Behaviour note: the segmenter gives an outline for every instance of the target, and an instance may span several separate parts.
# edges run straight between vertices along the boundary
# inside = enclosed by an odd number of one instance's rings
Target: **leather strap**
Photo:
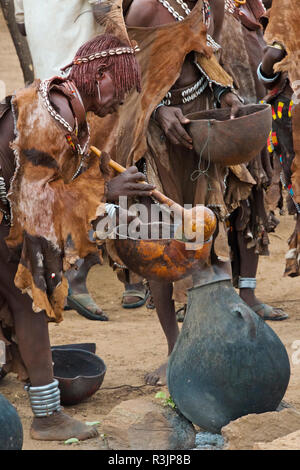
[[[74,83],[68,80],[69,81],[67,81],[63,83],[63,87],[71,93],[70,98],[70,102],[74,115],[76,118],[78,122],[78,129],[82,129],[87,126],[86,125],[86,112],[81,99],[79,92],[76,87]]]
[[[68,100],[72,109],[76,124],[75,129],[72,131],[66,134],[67,141],[71,144],[72,143],[75,145],[74,152],[78,153],[78,145],[83,149],[86,145],[86,144],[89,139],[89,132],[87,123],[86,118],[86,112],[84,107],[78,90],[73,82],[69,80],[62,79],[58,77],[54,77],[54,79],[50,82],[48,90],[49,90],[49,94],[53,90],[57,90],[61,92]]]
[[[233,15],[233,16],[241,22],[243,26],[252,31],[255,31],[261,29],[261,25],[257,18],[254,15],[248,4],[244,5],[241,5],[238,9],[237,7]]]

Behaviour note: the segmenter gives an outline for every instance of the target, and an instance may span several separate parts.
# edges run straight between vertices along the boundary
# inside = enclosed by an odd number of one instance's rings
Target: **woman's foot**
[[[136,308],[144,305],[149,297],[149,290],[147,286],[142,282],[135,284],[126,284],[126,289],[123,294],[122,301],[122,308]]]
[[[167,381],[166,373],[167,371],[167,361],[154,371],[150,373],[146,374],[145,379],[146,384],[151,385],[157,385],[161,386],[166,385]]]
[[[52,415],[47,417],[39,417],[41,418],[34,417],[30,432],[32,439],[38,440],[59,441],[64,441],[70,438],[76,438],[79,440],[84,440],[98,436],[98,432],[96,428],[82,423],[72,418],[60,411],[61,412],[56,412]]]
[[[92,320],[101,321],[108,321],[109,319],[107,315],[103,312],[101,308],[97,305],[89,294],[90,293],[80,293],[82,294],[69,293],[67,300],[67,305],[69,309],[73,309],[77,311],[81,315],[88,319]]]
[[[69,290],[65,310],[69,310],[72,309],[76,311],[81,315],[90,320],[103,321],[108,321],[108,317],[96,303],[90,295],[86,284],[89,271],[92,266],[99,263],[99,259],[98,255],[90,254],[86,258],[77,260],[77,269],[73,268],[66,272],[66,276],[69,284]]]
[[[283,311],[282,309],[274,307],[268,305],[263,303],[255,296],[254,289],[246,288],[242,288],[244,289],[240,289],[240,296],[249,307],[258,315],[265,320],[269,320],[276,321],[284,320],[288,318],[288,314]]]
[[[258,303],[258,304],[251,306],[252,310],[265,320],[278,321],[284,320],[288,318],[289,318],[288,314],[281,309],[262,303]]]

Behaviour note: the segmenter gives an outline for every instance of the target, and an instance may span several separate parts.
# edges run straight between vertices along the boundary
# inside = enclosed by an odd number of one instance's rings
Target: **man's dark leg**
[[[54,382],[52,363],[52,357],[48,329],[48,324],[46,316],[43,312],[37,313],[32,310],[32,299],[26,294],[22,294],[20,290],[15,286],[14,281],[17,265],[18,264],[8,263],[8,251],[3,238],[8,235],[8,226],[0,226],[0,288],[1,296],[6,299],[9,308],[13,317],[15,332],[21,357],[28,372],[31,387],[38,387],[50,384]],[[31,435],[34,439],[43,440],[65,440],[71,437],[76,437],[82,440],[97,436],[97,431],[64,414],[62,411],[56,411],[50,416],[40,418],[34,417],[31,430]]]
[[[240,296],[258,315],[267,320],[282,320],[288,318],[288,315],[282,310],[278,308],[272,307],[261,302],[255,295],[256,276],[258,265],[259,255],[255,253],[255,248],[248,249],[246,243],[247,243],[241,231],[237,231],[237,238],[240,257],[240,278],[239,282],[240,292]]]
[[[127,272],[125,273],[126,281],[124,284],[125,288],[122,298],[122,308],[136,308],[144,305],[149,295],[147,286],[144,283],[142,278],[136,274],[126,269]]]
[[[172,299],[173,288],[171,283],[166,283],[155,281],[149,281],[151,292],[154,302],[160,323],[166,337],[168,346],[168,356],[171,354],[179,334],[179,330],[176,318],[174,303]],[[159,368],[145,376],[146,383],[153,385],[166,385],[166,378],[167,360]]]
[[[7,299],[10,308],[13,314],[14,323],[19,350],[23,361],[28,371],[31,387],[38,387],[50,384],[54,381],[52,363],[52,357],[49,338],[47,320],[44,312],[36,313],[32,311],[31,304],[31,299],[26,295],[19,294],[23,296],[21,304],[20,298],[12,297]],[[65,414],[61,411],[55,411],[51,416],[43,417],[34,417],[31,429],[31,438],[39,440],[65,440],[71,437],[76,437],[83,440],[97,436],[97,431],[74,419]]]

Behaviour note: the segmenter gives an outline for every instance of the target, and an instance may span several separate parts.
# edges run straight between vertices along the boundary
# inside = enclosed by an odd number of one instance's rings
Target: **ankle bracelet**
[[[239,289],[247,288],[251,289],[255,289],[256,287],[256,278],[247,278],[239,277],[238,286]]]
[[[53,382],[47,385],[38,387],[33,387],[29,385],[25,385],[24,389],[28,392],[31,406],[33,413],[35,417],[44,417],[52,415],[53,413],[61,410],[60,399],[60,391],[58,387],[58,381],[55,379]]]

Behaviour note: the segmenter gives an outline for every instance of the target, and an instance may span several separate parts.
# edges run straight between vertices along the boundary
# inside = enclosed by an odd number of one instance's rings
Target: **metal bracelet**
[[[29,394],[34,394],[40,392],[51,390],[57,387],[58,386],[58,382],[55,378],[54,381],[49,384],[42,386],[38,386],[34,387],[28,384],[27,383],[24,387],[25,390],[29,392]]]
[[[60,396],[60,392],[61,391],[57,390],[53,393],[51,393],[51,392],[46,395],[44,395],[41,397],[40,396],[36,395],[31,395],[31,401],[33,402],[37,402],[42,398],[46,403],[48,399],[49,400],[52,400]]]
[[[165,104],[163,101],[159,103],[154,110],[152,114],[152,119],[155,120],[156,111],[162,106],[165,106]]]
[[[59,382],[55,379],[53,382],[44,386],[36,387],[31,387],[29,384],[24,387],[28,393],[32,410],[35,417],[44,417],[52,415],[53,413],[61,410],[60,397]]]
[[[239,277],[238,286],[239,289],[247,288],[251,289],[255,289],[256,287],[256,278],[247,278]]]
[[[213,91],[215,98],[218,103],[220,103],[220,99],[222,95],[226,92],[230,92],[233,90],[229,87],[224,87],[220,85],[218,85],[214,87]]]

